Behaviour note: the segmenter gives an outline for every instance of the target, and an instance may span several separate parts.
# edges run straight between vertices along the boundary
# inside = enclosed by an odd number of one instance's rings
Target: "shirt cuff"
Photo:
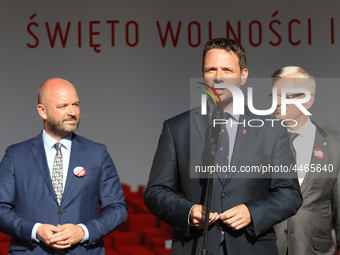
[[[79,243],[83,243],[89,240],[89,232],[86,226],[85,225],[80,223],[81,224],[76,224],[79,226],[83,229],[84,233],[84,239]]]
[[[188,216],[188,220],[186,221],[188,221],[188,225],[191,227],[194,226],[194,225],[191,220],[190,217],[192,208],[196,205],[197,204],[194,205],[190,208]]]
[[[39,242],[41,241],[37,238],[36,233],[39,226],[43,224],[39,223],[36,223],[33,228],[31,234],[31,239],[34,241]]]

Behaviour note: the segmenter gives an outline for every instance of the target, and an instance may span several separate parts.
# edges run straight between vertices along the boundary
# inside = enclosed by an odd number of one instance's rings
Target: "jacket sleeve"
[[[144,201],[149,210],[157,217],[173,226],[187,236],[189,233],[188,217],[191,207],[195,204],[181,197],[178,191],[179,185],[178,160],[177,155],[178,151],[175,150],[175,145],[171,131],[167,122],[164,122],[163,129],[159,141],[157,150],[155,155],[146,190],[144,194]]]
[[[333,219],[336,237],[336,244],[339,251],[340,247],[340,169],[336,169],[338,172],[339,170],[338,175],[335,181],[335,184],[333,190],[332,201]]]
[[[87,227],[89,231],[89,245],[108,234],[125,222],[127,215],[127,208],[125,202],[124,196],[120,181],[114,164],[109,154],[105,148],[102,154],[102,160],[101,158],[102,166],[99,187],[100,214],[93,218],[83,223]]]
[[[13,147],[9,147],[6,151],[5,155],[0,164],[0,232],[4,233],[17,238],[27,243],[27,245],[32,246],[31,234],[33,227],[36,222],[27,219],[15,213],[16,191],[16,186],[14,166],[14,151]]]
[[[282,128],[280,132],[273,148],[270,162],[270,166],[277,167],[278,170],[272,170],[269,188],[268,195],[253,201],[246,203],[252,218],[252,227],[248,227],[248,232],[253,235],[257,236],[271,228],[274,225],[290,217],[296,213],[302,204],[302,198],[296,172],[294,171],[295,161],[289,145],[289,138],[286,130]]]

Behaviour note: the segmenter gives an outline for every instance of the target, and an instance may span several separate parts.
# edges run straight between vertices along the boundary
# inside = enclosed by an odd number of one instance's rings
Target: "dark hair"
[[[210,40],[206,43],[203,51],[202,64],[202,70],[204,69],[205,57],[207,52],[212,49],[222,49],[227,51],[231,51],[235,53],[238,56],[240,69],[241,71],[245,69],[247,65],[246,60],[246,54],[244,48],[236,41],[232,39],[222,38],[216,38],[211,40]]]

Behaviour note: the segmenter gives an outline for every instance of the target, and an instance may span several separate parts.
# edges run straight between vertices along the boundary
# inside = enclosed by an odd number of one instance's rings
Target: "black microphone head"
[[[224,117],[224,112],[221,106],[219,105],[217,105],[213,110],[211,117],[212,121],[214,119],[223,119]]]

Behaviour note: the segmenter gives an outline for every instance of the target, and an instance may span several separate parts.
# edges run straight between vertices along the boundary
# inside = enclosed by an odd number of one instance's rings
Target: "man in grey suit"
[[[236,171],[213,176],[213,193],[209,218],[209,225],[208,252],[217,255],[277,255],[276,237],[272,226],[295,214],[302,202],[297,179],[295,173],[287,175],[281,172],[261,174],[262,173],[242,173],[238,171],[243,167],[258,167],[266,165],[279,166],[286,166],[295,163],[289,144],[287,131],[281,126],[272,127],[270,123],[262,128],[253,128],[248,125],[234,125],[228,129],[230,125],[224,125],[223,129],[229,138],[229,146],[219,147],[219,151],[224,152],[222,157],[227,158],[229,163]],[[151,212],[164,221],[174,226],[172,248],[172,255],[198,255],[202,247],[202,231],[205,219],[205,209],[207,189],[207,180],[203,178],[193,178],[192,166],[205,166],[204,162],[208,154],[204,152],[209,143],[210,115],[201,115],[201,108],[196,108],[179,115],[164,122],[163,130],[159,142],[144,197],[145,203]],[[245,82],[248,75],[245,52],[242,46],[232,39],[216,38],[206,43],[203,53],[203,60],[202,71],[204,79],[210,79],[212,85],[219,83],[233,82],[234,86],[241,87]],[[224,112],[230,113],[233,123],[248,123],[249,119],[270,118],[269,116],[256,116],[247,109],[244,115],[234,114],[232,110],[233,104],[233,97],[228,89],[217,89]],[[221,140],[225,141],[228,137],[221,135]],[[209,109],[214,108],[211,102]]]
[[[289,131],[291,137],[292,149],[295,153],[299,180],[303,197],[303,204],[297,214],[279,224],[274,227],[278,238],[277,243],[280,255],[328,255],[335,254],[335,245],[332,238],[332,218],[333,216],[336,236],[336,244],[339,249],[340,241],[340,188],[339,177],[340,159],[339,155],[340,149],[340,141],[335,137],[325,131],[317,125],[294,104],[287,104],[287,110],[285,116],[282,111],[281,104],[278,103],[277,108],[274,114],[277,119],[286,120],[286,124],[290,126]],[[273,87],[278,89],[278,95],[282,96],[282,88],[303,88],[308,90],[311,94],[310,100],[304,104],[305,109],[310,109],[314,102],[316,86],[314,78],[300,67],[292,66],[288,66],[280,69],[273,73]],[[306,94],[287,91],[286,99],[304,98]]]

